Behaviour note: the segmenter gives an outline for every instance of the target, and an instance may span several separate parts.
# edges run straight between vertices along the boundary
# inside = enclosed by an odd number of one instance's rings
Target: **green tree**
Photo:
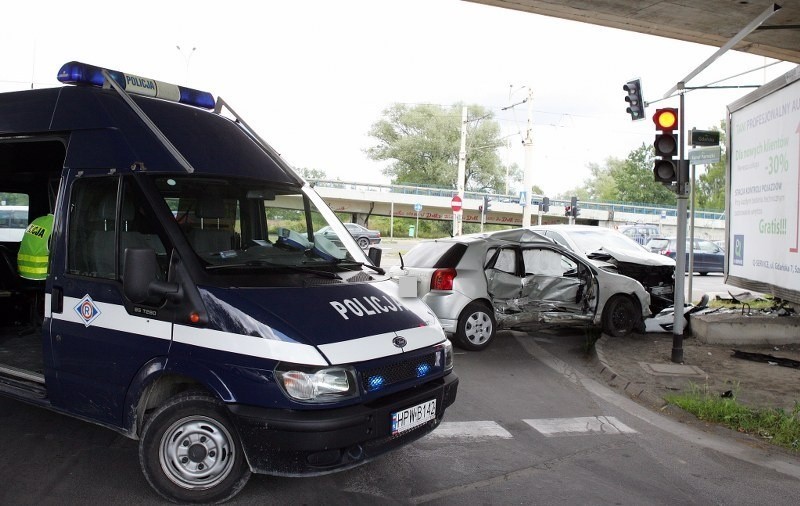
[[[725,149],[726,143],[726,135],[725,137],[726,125],[725,120],[722,120],[719,127],[714,127],[713,130],[720,130],[720,143],[722,147],[722,154],[719,162],[712,164],[706,165],[706,172],[698,177],[695,188],[696,204],[699,209],[723,211],[725,207],[725,194],[727,153]]]
[[[403,104],[395,104],[383,112],[383,117],[371,126],[368,134],[378,142],[364,151],[373,160],[391,162],[383,171],[395,184],[424,184],[457,188],[457,174],[460,146],[462,104],[456,104],[449,108],[436,105],[419,105],[411,107]],[[500,135],[500,127],[492,118],[493,114],[481,106],[473,105],[468,107],[469,116],[467,123],[465,176],[465,189],[469,191],[492,189],[497,193],[505,190],[506,169],[502,164],[496,151],[504,145]],[[515,181],[519,181],[521,174],[517,166],[509,167],[509,176]]]
[[[320,169],[307,168],[307,167],[295,169],[304,179],[309,180],[321,180],[328,179],[326,172]]]
[[[607,159],[604,166],[593,164],[588,165],[592,174],[584,182],[583,186],[575,189],[561,197],[563,198],[574,195],[583,200],[617,201],[622,202],[660,204],[675,204],[675,194],[662,184],[655,182],[653,175],[654,155],[654,147],[644,144],[632,152],[623,160],[611,157]]]

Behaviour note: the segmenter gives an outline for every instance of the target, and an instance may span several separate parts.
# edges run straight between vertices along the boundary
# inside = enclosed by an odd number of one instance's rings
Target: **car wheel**
[[[603,331],[615,337],[620,337],[627,336],[640,326],[641,315],[634,300],[627,296],[623,295],[614,295],[606,304],[603,312],[602,321]]]
[[[471,302],[462,311],[458,320],[454,344],[463,349],[474,351],[479,351],[483,350],[493,342],[496,332],[496,323],[493,311],[485,304],[478,302]]]
[[[368,238],[366,237],[361,237],[357,239],[357,244],[358,244],[360,248],[365,249],[369,246],[370,242]]]
[[[173,397],[149,416],[142,432],[139,447],[139,459],[142,470],[149,484],[163,497],[174,502],[221,502],[231,498],[243,488],[250,476],[250,471],[235,429],[229,420],[225,407],[209,395],[199,392],[186,392]]]

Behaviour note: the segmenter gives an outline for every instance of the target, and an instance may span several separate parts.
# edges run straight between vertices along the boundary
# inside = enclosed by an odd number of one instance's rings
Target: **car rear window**
[[[668,245],[669,241],[668,239],[652,239],[647,243],[647,247],[652,248],[657,248],[662,249]]]
[[[403,255],[403,264],[410,267],[431,268],[455,268],[462,257],[467,248],[466,244],[447,242],[425,242],[419,244],[413,248],[405,255]]]

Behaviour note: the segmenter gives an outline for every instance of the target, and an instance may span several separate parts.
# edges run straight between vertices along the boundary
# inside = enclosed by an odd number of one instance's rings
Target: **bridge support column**
[[[364,213],[352,213],[352,222],[363,226],[368,228],[368,221],[370,214]]]

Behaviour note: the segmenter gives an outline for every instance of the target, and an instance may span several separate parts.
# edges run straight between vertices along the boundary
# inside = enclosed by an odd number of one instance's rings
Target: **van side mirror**
[[[376,267],[380,267],[381,260],[382,254],[382,249],[373,247],[370,247],[368,253],[368,257],[371,261]]]
[[[126,248],[124,255],[123,288],[124,295],[134,303],[143,303],[148,302],[153,303],[156,297],[159,302],[167,298],[175,302],[179,301],[182,297],[182,291],[179,284],[160,281],[157,279],[158,265],[155,250],[148,248]]]

